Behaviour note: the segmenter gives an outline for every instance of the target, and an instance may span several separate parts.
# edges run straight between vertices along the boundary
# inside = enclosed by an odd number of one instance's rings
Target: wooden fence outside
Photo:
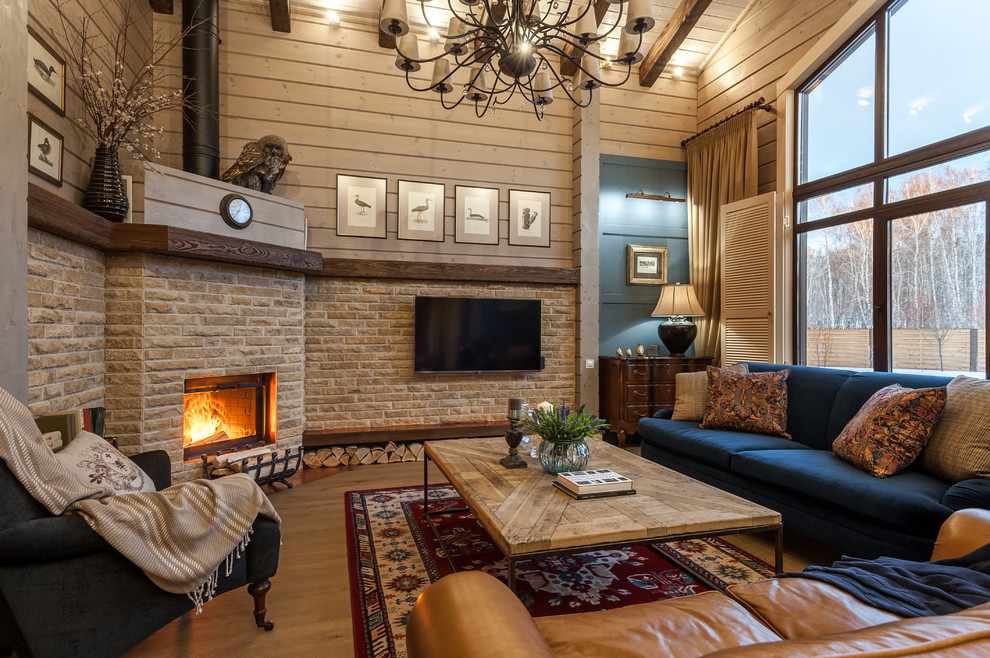
[[[966,329],[946,330],[944,335],[937,335],[933,330],[894,330],[892,336],[894,369],[949,371],[969,371],[986,372],[985,350],[986,330]],[[867,329],[812,329],[807,331],[806,365],[871,369],[871,353],[872,331]],[[938,355],[941,342],[941,363]]]

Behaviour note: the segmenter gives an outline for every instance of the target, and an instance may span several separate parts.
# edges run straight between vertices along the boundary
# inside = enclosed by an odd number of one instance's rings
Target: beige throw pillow
[[[918,465],[930,473],[945,480],[955,482],[973,478],[990,478],[990,381],[960,375],[947,384],[947,399],[942,417],[927,445],[918,459]]]
[[[708,375],[707,370],[687,373],[680,373],[675,376],[675,401],[672,420],[679,421],[691,421],[700,422],[704,415],[708,400]],[[733,374],[749,374],[748,364],[740,363],[723,369]]]
[[[100,436],[83,431],[76,436],[65,449],[54,455],[83,485],[101,487],[105,496],[127,493],[152,492],[156,490],[153,481],[140,467],[117,450],[108,442]]]

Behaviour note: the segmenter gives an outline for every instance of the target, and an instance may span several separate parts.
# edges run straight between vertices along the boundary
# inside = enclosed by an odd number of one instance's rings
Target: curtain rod
[[[689,138],[682,140],[681,145],[683,148],[688,143],[739,115],[750,110],[757,109],[761,109],[769,112],[773,111],[772,105],[766,103],[765,98],[761,97],[759,99],[706,128]]]

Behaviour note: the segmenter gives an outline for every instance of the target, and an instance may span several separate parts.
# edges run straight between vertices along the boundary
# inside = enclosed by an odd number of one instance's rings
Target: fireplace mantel
[[[285,247],[158,224],[117,224],[103,219],[37,184],[29,183],[28,208],[28,226],[53,234],[105,252],[138,252],[269,268],[304,273],[308,276],[325,276],[339,278],[415,279],[443,281],[483,281],[501,283],[529,283],[534,281],[575,286],[579,284],[579,270],[574,268],[536,267],[442,263],[414,263],[403,261],[360,259],[324,259],[320,252]]]

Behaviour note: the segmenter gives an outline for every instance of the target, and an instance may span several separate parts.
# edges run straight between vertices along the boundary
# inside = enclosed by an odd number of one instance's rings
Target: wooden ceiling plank
[[[640,65],[640,85],[644,87],[651,87],[659,77],[663,70],[713,0],[683,0],[652,47]]]
[[[269,0],[271,23],[273,31],[287,33],[291,33],[291,24],[290,17],[289,0]]]
[[[166,14],[170,15],[174,13],[173,0],[149,0],[150,7],[154,13]]]

